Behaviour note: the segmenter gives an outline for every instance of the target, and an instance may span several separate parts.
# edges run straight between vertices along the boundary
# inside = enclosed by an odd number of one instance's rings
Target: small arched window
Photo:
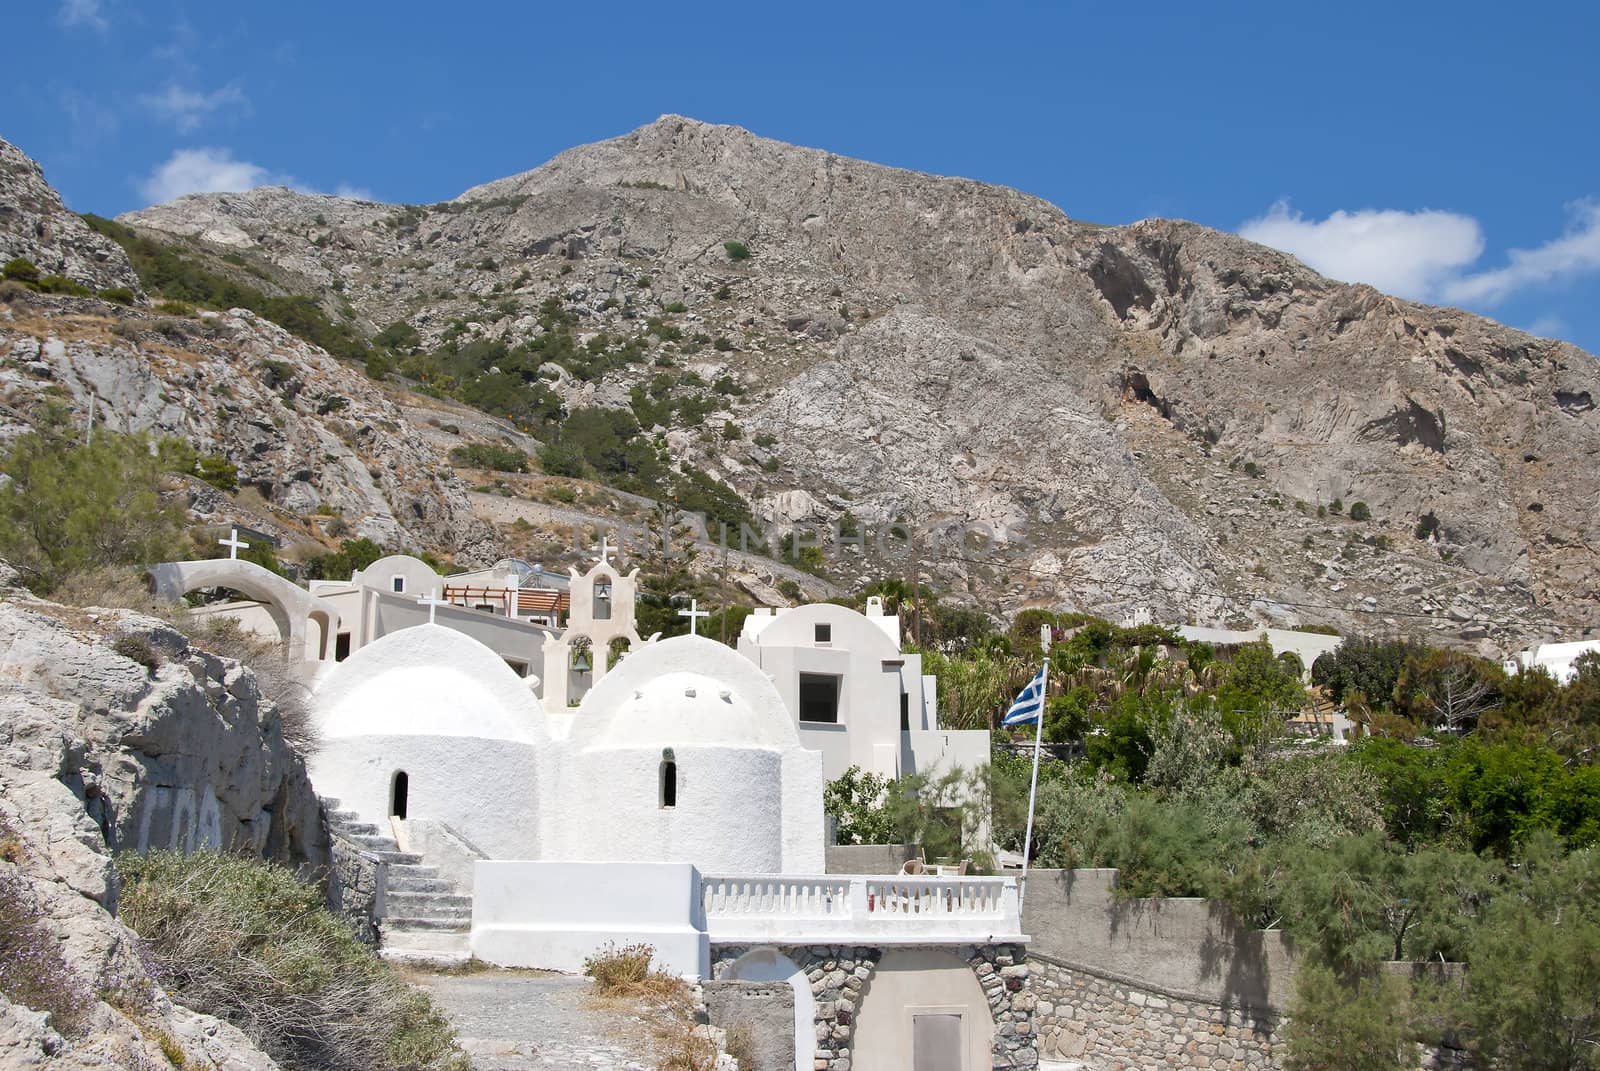
[[[677,790],[677,777],[675,757],[672,748],[665,748],[663,752],[660,768],[660,808],[672,808],[676,806]]]
[[[397,771],[393,776],[391,788],[390,816],[404,820],[407,816],[409,779],[406,771]]]

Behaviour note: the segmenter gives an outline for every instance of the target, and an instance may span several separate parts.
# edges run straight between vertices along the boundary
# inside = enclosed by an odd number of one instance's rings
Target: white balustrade
[[[968,877],[715,875],[702,877],[702,903],[707,931],[713,943],[840,943],[865,940],[879,944],[963,941],[983,942],[1022,939],[1016,879]]]

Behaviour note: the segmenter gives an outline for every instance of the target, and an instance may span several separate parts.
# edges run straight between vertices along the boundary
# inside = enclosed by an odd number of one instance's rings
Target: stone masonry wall
[[[884,951],[880,948],[856,946],[783,946],[778,949],[807,974],[815,1002],[815,1071],[852,1071],[852,1043],[857,1012]],[[991,1051],[994,1071],[1037,1067],[1034,1019],[1035,996],[1029,989],[1030,971],[1023,946],[1010,944],[938,946],[970,964],[987,999],[995,1026]],[[712,949],[712,975],[718,978],[751,947],[729,945]]]
[[[1208,1069],[1215,1071],[1280,1068],[1283,1052],[1279,1019],[1269,1011],[1230,1008],[1190,996],[1136,985],[1031,953],[1031,989],[1035,1000],[1034,1021],[1041,1056],[1082,1060],[1103,1071],[1156,1068]]]

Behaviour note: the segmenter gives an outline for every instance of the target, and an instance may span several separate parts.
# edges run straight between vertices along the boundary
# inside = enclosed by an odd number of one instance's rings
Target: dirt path
[[[408,972],[409,980],[426,990],[451,1021],[478,1071],[652,1071],[656,1067],[652,1026],[632,1005],[597,1001],[591,994],[588,979],[532,972],[491,970],[482,973],[461,975]]]

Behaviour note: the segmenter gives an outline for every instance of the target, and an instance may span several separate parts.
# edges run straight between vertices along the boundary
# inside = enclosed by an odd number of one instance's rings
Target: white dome
[[[449,736],[536,742],[545,738],[542,709],[522,679],[491,649],[463,633],[438,625],[419,625],[392,633],[362,648],[335,669],[316,690],[319,731],[326,738],[384,735]]]
[[[749,747],[779,749],[800,746],[797,731],[773,683],[753,662],[717,641],[690,636],[645,645],[624,658],[583,700],[571,735],[575,743],[588,748],[616,749],[702,746]]]

